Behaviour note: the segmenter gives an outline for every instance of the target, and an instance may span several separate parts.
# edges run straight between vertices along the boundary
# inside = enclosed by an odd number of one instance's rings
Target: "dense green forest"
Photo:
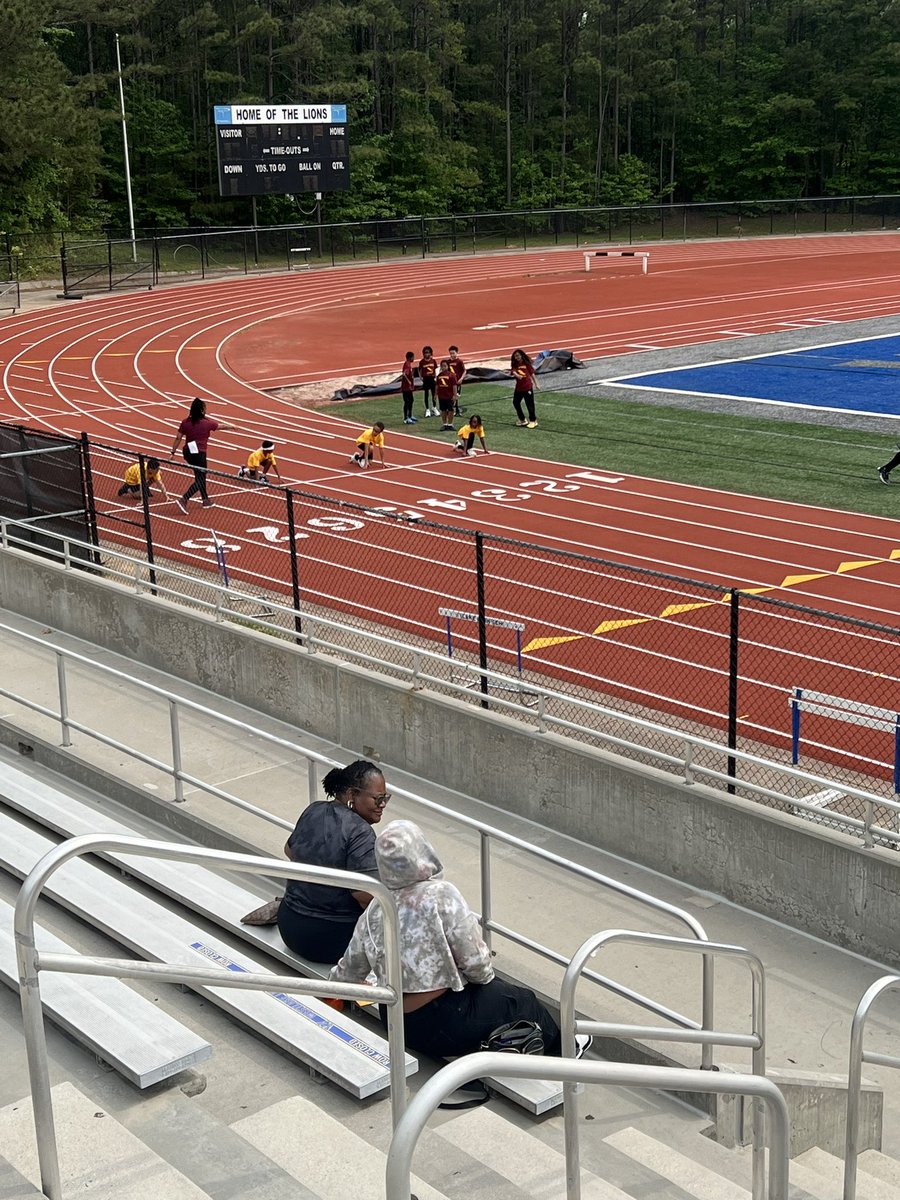
[[[125,193],[115,34],[120,35],[136,222],[141,227],[249,222],[248,202],[218,199],[211,113],[213,104],[249,101],[347,103],[350,117],[352,189],[324,199],[325,221],[503,209],[900,192],[900,33],[897,4],[875,0],[458,0],[0,0],[0,228],[10,231],[125,225]],[[299,205],[283,196],[259,201],[261,222],[303,220]]]

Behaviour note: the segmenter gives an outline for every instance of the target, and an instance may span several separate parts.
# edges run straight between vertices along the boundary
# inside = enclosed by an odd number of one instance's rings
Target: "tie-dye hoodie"
[[[418,993],[445,987],[459,992],[470,982],[485,984],[494,979],[489,953],[476,920],[457,887],[439,877],[444,867],[419,828],[410,821],[396,820],[388,824],[376,839],[375,852],[380,878],[393,891],[399,918],[404,993]],[[373,970],[380,985],[387,981],[384,957],[383,917],[380,905],[374,901],[360,917],[346,953],[331,971],[330,978],[344,982],[361,982]]]

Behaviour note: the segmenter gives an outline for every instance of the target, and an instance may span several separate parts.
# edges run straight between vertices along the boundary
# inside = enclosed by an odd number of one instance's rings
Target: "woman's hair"
[[[197,396],[191,403],[189,414],[189,421],[195,423],[205,416],[206,410],[206,402]]]
[[[511,364],[515,366],[516,360],[516,355],[521,356],[521,361],[528,366],[532,365],[532,360],[526,351],[521,348],[517,348],[512,352],[511,359]]]
[[[382,774],[381,768],[371,761],[365,760],[356,760],[344,768],[337,767],[332,769],[324,777],[322,784],[325,794],[333,799],[342,793],[352,788],[363,788],[368,777],[374,774]]]

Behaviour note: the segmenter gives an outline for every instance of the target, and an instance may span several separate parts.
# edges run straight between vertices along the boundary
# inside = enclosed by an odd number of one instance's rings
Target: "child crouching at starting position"
[[[241,467],[238,472],[239,477],[263,483],[268,483],[268,471],[272,470],[280,483],[282,482],[275,454],[275,443],[270,440],[264,440],[260,448],[250,454],[245,467]]]
[[[457,432],[457,441],[453,452],[467,456],[474,456],[476,452],[474,448],[474,442],[476,435],[479,439],[483,453],[488,453],[485,440],[485,430],[481,417],[476,414],[469,418],[468,422]]]
[[[385,467],[384,452],[384,422],[377,421],[372,427],[361,432],[356,438],[357,446],[357,452],[349,458],[349,462],[354,463],[361,468],[365,468],[373,461],[375,448],[379,453],[381,468]]]
[[[156,458],[149,458],[144,461],[144,476],[142,485],[140,460],[128,466],[124,474],[124,481],[116,495],[138,497],[143,492],[148,500],[154,493],[154,487],[164,499],[169,499],[161,476],[160,461]]]

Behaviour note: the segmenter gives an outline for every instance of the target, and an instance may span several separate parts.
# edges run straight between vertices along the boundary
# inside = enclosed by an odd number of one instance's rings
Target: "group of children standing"
[[[413,403],[416,375],[421,379],[426,418],[440,415],[442,421],[442,431],[453,430],[453,417],[460,414],[458,400],[461,386],[466,374],[466,368],[455,344],[449,347],[448,356],[439,362],[435,359],[432,347],[425,345],[416,367],[414,351],[407,351],[401,370],[401,388],[404,424],[414,424],[418,421],[413,415]]]

